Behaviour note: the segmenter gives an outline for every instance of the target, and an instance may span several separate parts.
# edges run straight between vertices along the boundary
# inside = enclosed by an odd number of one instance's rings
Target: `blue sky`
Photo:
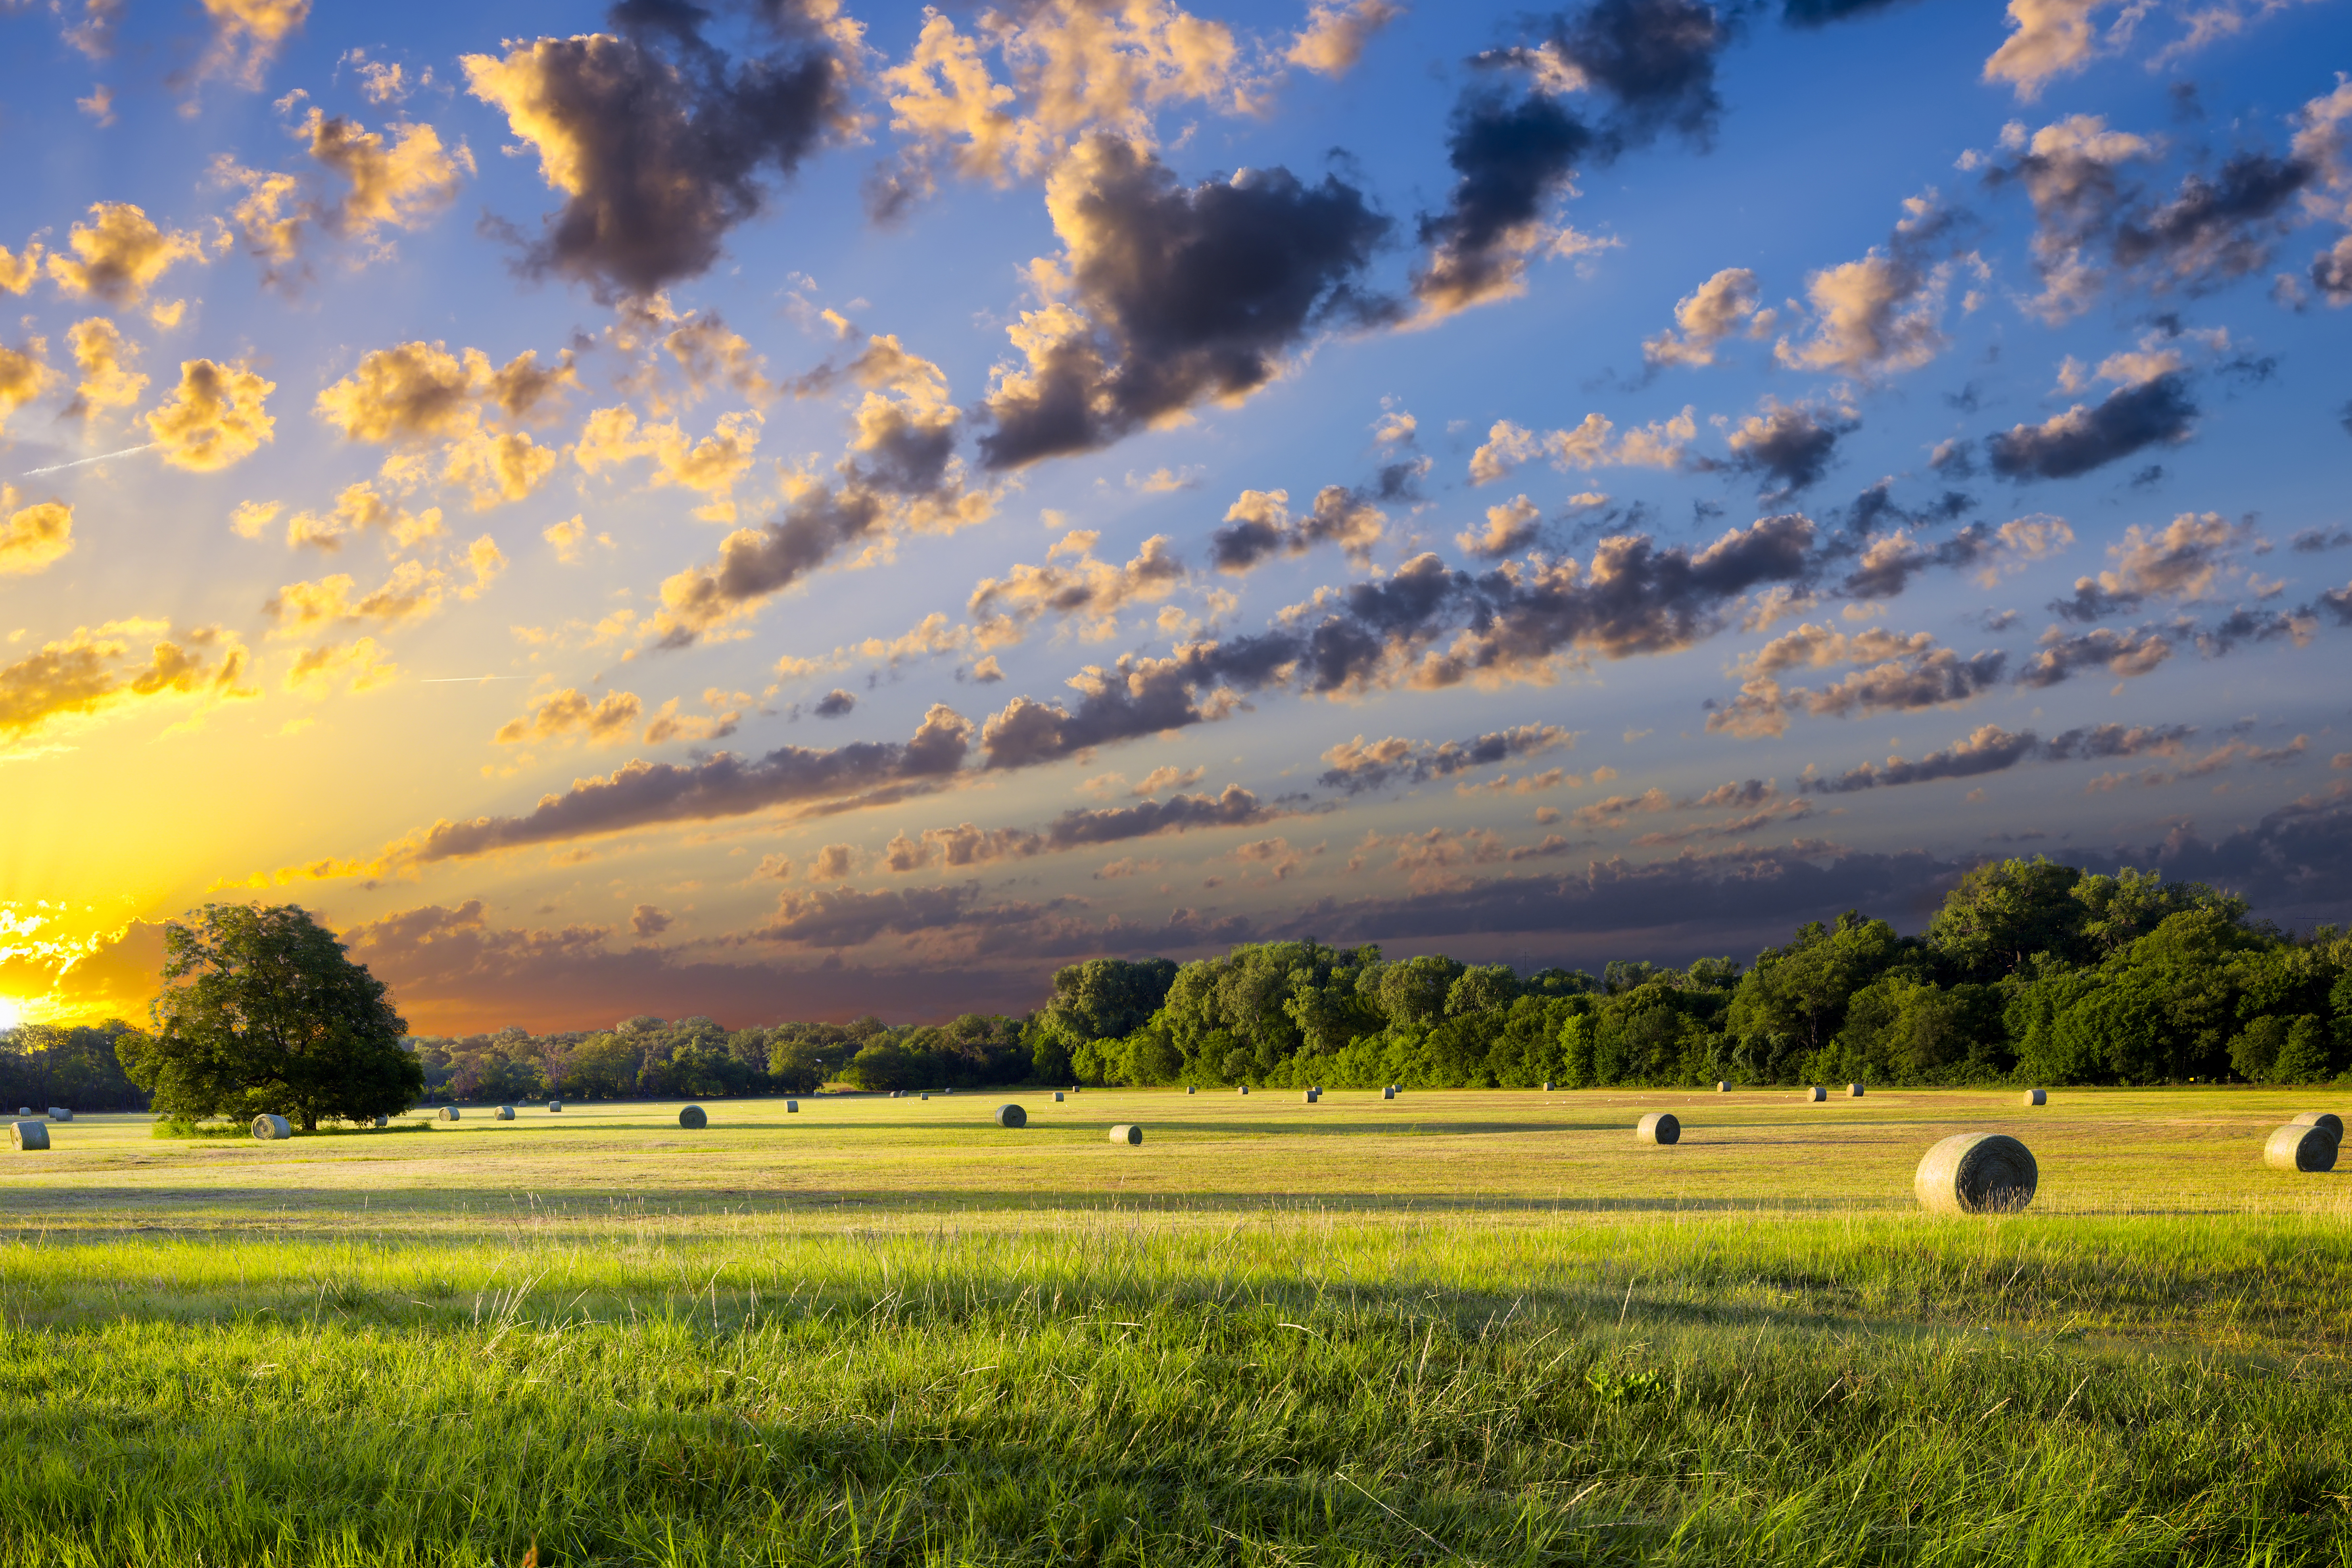
[[[1045,6],[1013,11],[545,6],[311,15],[299,0],[211,0],[201,9],[16,7],[0,74],[2,299],[0,600],[1,995],[26,1016],[133,1007],[151,983],[158,922],[217,897],[296,899],[337,924],[422,1026],[578,1026],[626,1013],[919,1017],[1027,1005],[1059,963],[1292,934],[1535,963],[1751,952],[1797,921],[1857,905],[1915,928],[1960,868],[2027,851],[2224,881],[2284,921],[2339,918],[2351,751],[2333,670],[2350,623],[2352,55],[2336,3],[1745,8],[1643,0],[1566,8]]]

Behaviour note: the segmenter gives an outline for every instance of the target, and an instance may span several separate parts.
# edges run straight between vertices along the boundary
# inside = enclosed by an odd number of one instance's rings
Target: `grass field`
[[[2330,1095],[2239,1090],[2056,1093],[2037,1110],[2007,1093],[1883,1091],[1814,1106],[1788,1092],[1362,1094],[1035,1092],[710,1103],[712,1126],[688,1133],[669,1106],[592,1107],[279,1143],[152,1139],[145,1118],[93,1116],[54,1127],[52,1151],[0,1159],[0,1564],[511,1563],[536,1542],[540,1563],[2352,1563],[2352,1172],[2294,1177],[2260,1168],[2262,1134]],[[2041,1162],[2041,1193],[2024,1215],[1952,1221],[1916,1211],[1910,1173],[1936,1138],[1974,1126],[2016,1132]],[[1653,1108],[1684,1117],[1679,1147],[1637,1146],[1632,1123]],[[1031,1114],[1019,1132],[990,1120],[1007,1098]],[[1146,1127],[1139,1149],[1106,1142],[1118,1121]]]

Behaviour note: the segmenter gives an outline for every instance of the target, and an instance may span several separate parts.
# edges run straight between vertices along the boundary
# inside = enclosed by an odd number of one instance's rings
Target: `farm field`
[[[1038,1090],[708,1102],[712,1125],[687,1132],[670,1104],[598,1105],[278,1142],[152,1139],[145,1117],[89,1116],[53,1127],[54,1148],[0,1161],[0,1563],[517,1563],[535,1543],[540,1563],[2352,1563],[2352,1177],[2263,1170],[2262,1135],[2331,1091],[2064,1091],[2031,1110],[2011,1091],[1889,1091],[1809,1105],[1794,1091],[1327,1093],[1087,1089],[1060,1104]],[[1937,1138],[1975,1127],[2016,1133],[2040,1161],[2041,1192],[2026,1215],[1954,1221],[1917,1212],[1910,1173]],[[1637,1146],[1633,1122],[1652,1109],[1684,1118],[1679,1146]],[[1142,1124],[1141,1147],[1108,1143],[1114,1122]],[[1030,1113],[1018,1131],[990,1120],[1010,1100]]]

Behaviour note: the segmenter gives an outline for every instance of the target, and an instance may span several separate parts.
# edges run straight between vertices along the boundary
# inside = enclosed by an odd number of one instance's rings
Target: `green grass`
[[[142,1119],[94,1117],[56,1127],[54,1149],[0,1164],[0,1564],[517,1563],[530,1542],[556,1563],[2352,1563],[2352,1180],[2261,1170],[2261,1133],[2318,1100],[2263,1091],[2067,1092],[2036,1111],[2005,1094],[1890,1092],[1814,1107],[1788,1095],[1347,1094],[1222,1096],[1091,1090],[1056,1106],[1046,1094],[714,1104],[709,1131],[685,1133],[670,1107],[584,1107],[434,1126],[426,1136],[156,1143]],[[2024,1215],[1957,1222],[1914,1210],[1909,1172],[1935,1137],[1979,1124],[2019,1133],[2042,1162],[2042,1193]],[[1659,1107],[1685,1116],[1682,1146],[1635,1146],[1633,1119]],[[1011,1097],[1032,1115],[1020,1133],[988,1120]],[[1108,1145],[1105,1128],[1143,1122],[1142,1148]]]

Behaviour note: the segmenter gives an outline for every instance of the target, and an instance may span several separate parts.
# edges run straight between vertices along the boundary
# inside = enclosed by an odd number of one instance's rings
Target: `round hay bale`
[[[2275,1129],[2265,1143],[2263,1157],[2265,1164],[2275,1170],[2306,1173],[2318,1173],[2331,1171],[2336,1163],[2340,1142],[2321,1126],[2289,1124]]]
[[[1055,1091],[1053,1098],[1055,1102],[1064,1102],[1065,1099],[1065,1095],[1064,1091]]]
[[[1018,1104],[1009,1103],[999,1107],[995,1113],[995,1121],[1001,1127],[1017,1129],[1026,1127],[1026,1111]]]
[[[1304,1103],[1311,1104],[1316,1103],[1319,1097],[1318,1092],[1310,1087],[1303,1093],[1303,1100]]]
[[[1718,1080],[1715,1087],[1717,1093],[1727,1093],[1731,1090],[1727,1080]]]
[[[20,1120],[11,1123],[12,1140],[18,1152],[35,1152],[47,1150],[50,1146],[47,1127],[43,1121],[31,1120]]]
[[[379,1113],[373,1120],[373,1125],[377,1128],[386,1128],[389,1123],[388,1114]]]
[[[436,1112],[436,1119],[443,1121],[455,1122],[461,1119],[458,1108],[453,1105],[445,1105]]]
[[[1141,1126],[1135,1124],[1118,1124],[1109,1129],[1108,1141],[1114,1144],[1139,1145],[1144,1139]]]
[[[1192,1086],[1188,1086],[1185,1090],[1187,1095],[1192,1095],[1197,1092],[1196,1088]]]
[[[1637,1123],[1636,1141],[1657,1145],[1672,1145],[1678,1142],[1680,1134],[1679,1120],[1670,1112],[1654,1112],[1643,1115]]]
[[[552,1100],[548,1102],[547,1110],[550,1114],[561,1113],[563,1109],[562,1101],[559,1100]]]
[[[501,1121],[515,1121],[515,1113],[512,1105],[499,1105],[494,1114],[494,1119]]]
[[[2025,1091],[2022,1103],[2030,1107],[2038,1107],[2047,1105],[2047,1094],[2045,1090],[2038,1088]]]
[[[1392,1086],[1384,1086],[1382,1092],[1383,1100],[1393,1100],[1396,1096],[1396,1089]]]
[[[51,1107],[47,1110],[47,1118],[52,1121],[68,1122],[73,1121],[73,1114],[69,1108]]]
[[[1823,1086],[1815,1085],[1809,1088],[1808,1096],[1810,1102],[1824,1102],[1827,1098],[1827,1092]]]
[[[678,1123],[683,1129],[698,1130],[707,1127],[709,1119],[706,1111],[699,1106],[691,1104],[682,1108],[678,1114]]]
[[[798,1113],[800,1108],[796,1099],[788,1099],[785,1103],[785,1113]]]
[[[2343,1134],[2343,1122],[2335,1112],[2303,1112],[2291,1119],[2289,1125],[2314,1126],[2326,1130],[2341,1143]]]
[[[1546,1080],[1541,1086],[1542,1090],[1547,1093],[1552,1092],[1554,1087],[1551,1081]]]
[[[1958,1133],[1933,1144],[1915,1173],[1915,1194],[1924,1208],[1941,1214],[1969,1214],[2021,1211],[2031,1203],[2038,1184],[2038,1168],[2031,1152],[2017,1139],[1999,1133]]]
[[[1847,1087],[1848,1096],[1852,1098],[1863,1098],[1865,1093],[1865,1086],[1859,1081],[1850,1083]]]
[[[928,1101],[929,1096],[927,1092],[919,1094],[919,1100],[924,1102]]]
[[[1250,1091],[1248,1086],[1245,1084],[1238,1087],[1237,1092],[1239,1096],[1246,1097]]]
[[[287,1118],[279,1115],[264,1113],[256,1117],[251,1123],[251,1133],[254,1138],[260,1141],[278,1141],[290,1138],[292,1130]]]

